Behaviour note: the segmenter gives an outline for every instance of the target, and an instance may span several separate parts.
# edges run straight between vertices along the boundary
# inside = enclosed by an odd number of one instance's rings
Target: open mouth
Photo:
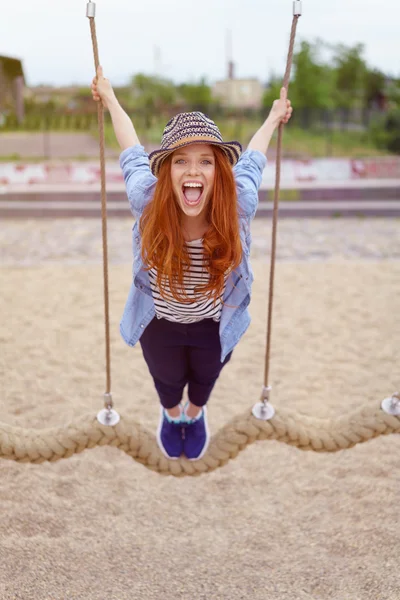
[[[183,184],[182,189],[184,200],[187,205],[192,207],[198,205],[201,201],[203,194],[204,189],[202,184],[196,184]]]

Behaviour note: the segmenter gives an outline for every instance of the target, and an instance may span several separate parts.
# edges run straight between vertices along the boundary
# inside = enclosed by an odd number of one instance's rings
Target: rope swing
[[[393,410],[398,409],[397,415],[387,413],[376,403],[335,419],[322,419],[298,414],[288,409],[280,408],[271,420],[260,420],[254,417],[250,410],[234,418],[215,434],[203,458],[196,461],[190,461],[184,458],[169,461],[162,453],[153,434],[134,421],[124,418],[114,427],[104,426],[90,414],[76,420],[65,427],[42,430],[23,429],[0,424],[0,456],[20,462],[39,463],[67,458],[88,448],[109,445],[120,449],[148,468],[159,473],[177,476],[196,475],[212,471],[224,465],[248,445],[258,440],[276,440],[303,450],[310,450],[318,452],[334,452],[347,449],[376,437],[393,433],[400,433],[400,396],[397,396],[397,406],[393,400]]]
[[[212,471],[224,465],[248,445],[258,440],[276,440],[303,450],[311,450],[317,452],[334,452],[347,449],[376,437],[400,432],[400,394],[396,393],[384,400],[381,404],[374,402],[351,413],[332,419],[321,419],[300,414],[285,408],[274,409],[270,403],[271,388],[269,381],[275,265],[283,131],[284,124],[280,124],[278,132],[272,238],[264,383],[260,401],[253,408],[234,418],[213,436],[206,453],[202,459],[193,462],[183,457],[177,460],[168,460],[159,449],[155,436],[136,422],[120,416],[113,408],[111,388],[110,332],[109,317],[107,226],[104,137],[104,111],[102,103],[98,101],[98,114],[100,145],[104,291],[106,366],[106,390],[104,394],[104,409],[95,417],[89,414],[74,421],[65,427],[39,430],[15,427],[0,423],[0,457],[21,462],[39,463],[67,458],[88,448],[109,445],[120,449],[148,468],[159,473],[177,476],[196,475]],[[288,90],[293,57],[293,53],[298,20],[301,15],[301,1],[295,0],[288,56],[283,85]],[[89,0],[87,8],[94,54],[95,72],[100,64],[95,24],[95,4]]]

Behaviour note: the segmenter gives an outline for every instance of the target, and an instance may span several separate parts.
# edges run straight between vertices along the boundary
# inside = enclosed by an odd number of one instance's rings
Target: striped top
[[[170,321],[182,323],[194,323],[210,317],[219,322],[221,314],[223,293],[224,295],[225,286],[219,299],[215,302],[214,300],[198,294],[194,291],[197,286],[206,284],[209,280],[209,274],[205,268],[203,262],[204,257],[203,250],[203,239],[198,239],[190,242],[186,242],[186,246],[191,262],[190,268],[184,276],[184,290],[188,298],[194,300],[189,304],[181,303],[175,300],[170,293],[170,289],[167,284],[165,292],[168,297],[167,301],[161,295],[157,283],[157,272],[154,268],[149,271],[149,278],[155,307],[156,315],[159,319],[164,318]]]

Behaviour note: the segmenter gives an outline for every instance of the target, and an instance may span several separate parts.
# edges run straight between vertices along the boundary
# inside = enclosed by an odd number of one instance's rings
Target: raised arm
[[[250,221],[255,215],[258,204],[258,191],[262,181],[262,174],[266,164],[266,156],[270,141],[275,130],[281,121],[287,123],[291,117],[292,111],[291,102],[287,100],[286,89],[282,87],[280,99],[275,101],[268,117],[264,123],[252,138],[247,149],[242,155],[233,170],[235,176],[238,194],[238,202],[241,214]]]
[[[287,123],[291,116],[293,109],[290,100],[287,99],[287,92],[285,88],[281,88],[280,99],[275,101],[274,102],[269,115],[264,123],[252,138],[247,149],[256,150],[266,154],[275,129],[279,126],[280,122]]]
[[[140,144],[140,142],[130,118],[120,105],[112,87],[108,79],[104,78],[102,67],[98,66],[97,77],[94,78],[91,86],[93,99],[97,102],[101,100],[110,113],[116,137],[122,151],[134,145]]]
[[[153,175],[150,169],[148,156],[140,142],[133,125],[132,121],[120,105],[116,97],[113,89],[108,79],[104,78],[102,69],[99,65],[96,78],[94,78],[91,86],[93,98],[97,102],[101,100],[110,113],[116,137],[121,148],[120,163],[124,178],[131,211],[135,218],[139,218],[148,202],[152,199],[157,180]]]

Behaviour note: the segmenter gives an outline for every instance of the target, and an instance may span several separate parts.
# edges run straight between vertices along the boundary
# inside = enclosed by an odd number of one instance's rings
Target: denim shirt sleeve
[[[262,181],[262,174],[267,162],[266,156],[258,150],[246,150],[241,156],[238,162],[233,169],[237,188],[239,206],[241,210],[242,215],[249,220],[254,219],[258,204],[258,191]]]
[[[148,155],[145,151],[143,146],[138,144],[124,150],[120,155],[120,166],[122,170],[132,214],[136,218],[140,217],[145,207],[153,197],[157,179],[152,173],[150,169]]]

